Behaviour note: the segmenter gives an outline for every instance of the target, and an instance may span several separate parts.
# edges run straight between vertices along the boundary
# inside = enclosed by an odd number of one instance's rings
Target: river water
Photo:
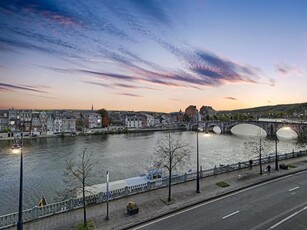
[[[106,179],[105,172],[110,171],[110,181],[122,179],[140,175],[147,171],[150,166],[149,160],[159,139],[167,133],[164,132],[151,132],[147,133],[139,133],[93,136],[85,136],[32,139],[26,139],[24,142],[23,154],[24,158],[24,205],[24,209],[31,208],[37,205],[42,195],[46,197],[48,202],[57,202],[56,193],[63,190],[65,185],[62,181],[66,160],[70,158],[75,158],[85,148],[90,152],[94,154],[96,164],[94,169],[95,177],[91,184],[104,183]],[[244,143],[255,139],[255,137],[236,135],[222,135],[212,134],[208,136],[201,132],[199,134],[199,144],[200,164],[203,169],[208,169],[220,164],[229,164],[247,160],[252,157],[244,148]],[[12,154],[10,150],[13,141],[0,141],[0,215],[18,211],[20,156]],[[196,132],[184,131],[186,132],[172,132],[172,134],[190,145],[192,154],[191,161],[184,170],[195,169],[196,157]],[[295,140],[282,140],[278,142],[278,152],[281,153],[306,149],[305,145],[297,144]],[[274,140],[267,140],[271,149],[266,152],[274,152]],[[245,126],[244,130],[239,130],[239,134],[244,134]]]

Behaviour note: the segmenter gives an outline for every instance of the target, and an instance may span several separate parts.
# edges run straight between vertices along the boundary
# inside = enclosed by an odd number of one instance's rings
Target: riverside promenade
[[[168,192],[168,187],[166,187],[110,201],[109,204],[109,214],[110,220],[105,220],[106,214],[106,203],[91,205],[87,207],[87,218],[94,220],[95,229],[129,229],[138,224],[176,211],[202,202],[220,196],[252,186],[276,178],[302,171],[307,170],[307,156],[280,161],[279,164],[285,164],[293,166],[286,170],[275,171],[274,166],[274,162],[269,163],[272,167],[270,175],[265,171],[261,176],[259,173],[259,166],[255,166],[251,169],[247,168],[217,175],[200,179],[200,187],[201,193],[195,193],[196,181],[190,181],[172,186],[172,193],[173,201],[169,204],[166,203]],[[83,218],[83,208],[43,218],[30,222],[24,223],[24,230],[41,230],[58,229],[56,230],[75,229],[76,224],[82,222]],[[135,201],[139,208],[139,213],[132,216],[126,215],[126,206],[129,201]],[[218,187],[216,183],[221,181],[227,182],[230,186],[225,188]],[[15,226],[7,229],[17,229]],[[264,164],[263,169],[268,165]]]

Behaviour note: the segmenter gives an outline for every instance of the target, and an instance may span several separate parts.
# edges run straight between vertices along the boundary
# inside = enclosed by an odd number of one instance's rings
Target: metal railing
[[[43,207],[34,207],[31,209],[23,210],[23,221],[26,222],[44,217],[65,212],[76,209],[82,207],[82,198],[71,198],[71,199],[55,203],[48,204]],[[166,187],[168,184],[168,178],[161,178],[160,180],[150,181],[146,183],[133,186],[126,187],[115,190],[110,191],[109,200],[112,200],[131,195],[148,191],[159,188]],[[200,170],[200,177],[202,178],[220,174],[230,172],[236,170],[247,168],[251,166],[249,161],[243,161],[235,164],[225,165],[206,170]],[[9,214],[0,216],[0,229],[16,225],[18,218],[18,212]],[[101,203],[106,201],[106,192],[100,192],[100,193],[91,195],[86,197],[86,205]],[[196,179],[196,171],[191,173],[187,173],[183,175],[175,176],[172,177],[172,184],[182,183]],[[300,151],[282,154],[278,155],[278,161],[282,160],[304,156],[307,156],[307,150],[303,150],[305,151]],[[270,163],[271,162],[275,162],[275,156],[262,157],[262,164]],[[256,166],[260,164],[259,159],[253,162],[252,166]]]

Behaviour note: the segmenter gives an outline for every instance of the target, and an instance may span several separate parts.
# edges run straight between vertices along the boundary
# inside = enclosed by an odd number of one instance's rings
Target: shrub
[[[87,225],[88,226],[84,227],[83,222],[76,225],[76,230],[94,230],[95,228],[93,220],[89,220],[88,222],[87,220]]]
[[[137,206],[135,202],[131,201],[130,201],[127,206],[127,209],[132,209],[137,208]]]
[[[291,168],[296,168],[297,166],[289,164],[288,167]]]
[[[216,185],[220,187],[226,187],[231,186],[229,184],[223,181],[219,181],[221,182],[217,182]]]
[[[287,170],[288,169],[288,165],[284,164],[280,164],[280,169],[284,169]]]

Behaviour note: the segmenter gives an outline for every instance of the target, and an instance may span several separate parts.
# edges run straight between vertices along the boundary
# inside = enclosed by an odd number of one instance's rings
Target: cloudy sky
[[[122,110],[175,111],[183,110],[189,105],[211,105],[217,110],[243,108],[277,104],[307,102],[307,0],[258,0],[252,1],[240,0],[112,0],[71,1],[53,0],[0,0],[0,108],[65,109],[90,109],[93,103],[95,109]]]

